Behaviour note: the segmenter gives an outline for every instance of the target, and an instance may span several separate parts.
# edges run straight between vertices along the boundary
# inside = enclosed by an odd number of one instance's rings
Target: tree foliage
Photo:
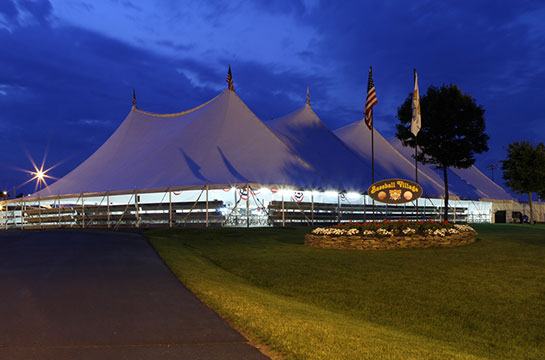
[[[484,115],[485,111],[469,94],[465,94],[455,85],[450,85],[443,85],[439,88],[430,85],[425,95],[421,97],[420,103],[422,118],[422,126],[417,139],[419,151],[416,159],[421,163],[434,165],[436,169],[441,169],[443,173],[445,189],[445,219],[448,219],[448,186],[447,171],[449,167],[462,168],[469,168],[475,163],[475,155],[487,151],[489,137],[485,132],[485,120]],[[397,131],[396,137],[401,140],[404,146],[415,147],[415,136],[409,131],[412,118],[412,92],[398,109],[397,116],[400,122],[396,127]]]
[[[502,163],[503,176],[507,186],[517,193],[522,194],[527,193],[529,197],[531,223],[533,223],[532,193],[536,193],[543,199],[545,196],[545,146],[542,142],[535,146],[528,141],[510,143],[507,152],[507,159],[500,162]]]
[[[542,142],[535,146],[524,140],[523,142],[515,142],[509,145],[507,149],[507,159],[501,161],[502,164],[503,176],[507,186],[517,193],[522,194],[526,194],[532,192],[540,193],[545,192],[545,146]]]
[[[418,146],[422,150],[418,155],[417,160],[422,163],[431,164],[440,170],[445,167],[468,168],[474,164],[475,160],[474,155],[488,150],[487,144],[489,137],[485,132],[485,122],[484,115],[485,111],[469,94],[465,94],[455,85],[443,86],[439,88],[432,86],[428,88],[427,92],[421,99],[422,127],[418,135]],[[412,92],[398,109],[398,118],[401,122],[396,126],[397,130],[396,137],[402,141],[403,145],[414,148],[415,139],[410,130],[410,126],[412,118]]]

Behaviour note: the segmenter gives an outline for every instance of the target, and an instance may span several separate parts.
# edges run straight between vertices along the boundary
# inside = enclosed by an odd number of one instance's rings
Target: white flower
[[[363,232],[364,236],[373,235],[375,235],[375,231],[369,230],[364,230]]]
[[[352,228],[354,229],[349,229],[346,233],[346,234],[351,236],[352,235],[357,235],[359,233],[358,229]]]
[[[416,230],[415,229],[407,228],[409,227],[405,228],[402,232],[404,232],[402,233],[406,235],[411,234],[415,234],[416,232]]]
[[[393,231],[389,231],[385,229],[381,228],[380,227],[377,231],[377,235],[378,234],[382,236],[389,236],[393,235]]]
[[[312,233],[318,235],[330,235],[339,236],[343,235],[347,233],[347,231],[343,229],[329,228],[317,228],[313,230]]]
[[[475,232],[475,231],[471,226],[467,225],[455,224],[454,227],[460,232]]]

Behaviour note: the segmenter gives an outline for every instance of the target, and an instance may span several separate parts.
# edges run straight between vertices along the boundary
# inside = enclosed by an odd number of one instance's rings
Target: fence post
[[[135,189],[135,202],[136,218],[135,227],[140,227],[140,221],[139,208],[138,195]]]
[[[248,184],[247,183],[246,192],[247,190],[246,208],[247,212],[246,216],[247,228],[249,228],[250,224],[250,206],[249,202],[250,196],[250,188]]]
[[[206,223],[206,227],[209,227],[209,186],[207,183],[206,188]]]
[[[172,228],[173,226],[172,206],[172,193],[169,188],[168,190],[169,196],[169,227]]]
[[[283,191],[281,195],[282,205],[282,227],[285,227],[285,211],[284,200],[284,196]]]
[[[312,192],[311,195],[311,225],[314,226],[314,196]]]
[[[41,210],[41,203],[40,196],[38,196],[38,200],[39,214],[39,221],[40,229],[42,229],[42,225]]]
[[[110,220],[110,205],[109,196],[109,192],[106,193],[107,205],[107,228],[109,228],[111,227]]]

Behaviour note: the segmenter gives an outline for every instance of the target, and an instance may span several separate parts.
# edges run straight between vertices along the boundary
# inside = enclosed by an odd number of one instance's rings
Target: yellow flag
[[[412,134],[416,137],[421,128],[421,118],[420,101],[418,85],[418,80],[416,70],[414,70],[414,88],[412,104],[412,115],[411,130]]]

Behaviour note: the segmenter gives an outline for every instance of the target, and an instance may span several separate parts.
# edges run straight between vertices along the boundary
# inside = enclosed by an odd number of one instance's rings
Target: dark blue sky
[[[50,174],[60,178],[94,152],[124,119],[131,107],[132,88],[136,87],[138,107],[155,112],[174,112],[194,107],[206,101],[224,89],[227,64],[231,64],[237,93],[262,120],[281,116],[304,105],[306,86],[310,86],[313,109],[330,128],[336,128],[361,119],[369,65],[373,65],[378,104],[374,109],[376,128],[386,136],[393,136],[397,108],[412,90],[412,68],[417,67],[422,94],[430,85],[454,83],[470,94],[485,108],[490,151],[478,157],[477,165],[487,173],[486,166],[505,158],[504,147],[514,140],[545,141],[545,1],[385,1],[360,1],[346,2],[313,0],[261,1],[224,1],[48,0],[0,0],[0,188],[11,188],[26,181],[30,176],[15,168],[31,169],[27,154],[39,163],[47,150],[46,167],[61,162]],[[27,185],[25,193],[34,189]]]

